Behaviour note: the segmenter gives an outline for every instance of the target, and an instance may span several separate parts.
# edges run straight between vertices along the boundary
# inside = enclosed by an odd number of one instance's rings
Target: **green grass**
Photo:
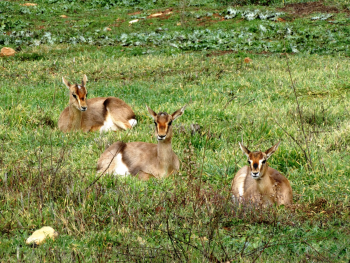
[[[56,262],[135,261],[158,262],[186,262],[227,261],[250,262],[256,259],[266,262],[285,261],[289,262],[312,261],[349,262],[350,251],[347,246],[350,236],[349,211],[350,172],[349,141],[349,59],[341,49],[347,42],[341,33],[333,36],[344,40],[329,45],[327,41],[310,37],[308,46],[296,46],[300,53],[287,55],[302,114],[301,125],[286,59],[279,49],[263,55],[257,47],[251,49],[211,47],[179,49],[160,43],[122,46],[117,42],[110,46],[98,41],[91,44],[45,43],[38,46],[9,44],[19,50],[15,57],[0,60],[0,149],[0,262]],[[181,8],[174,3],[166,6],[159,3],[152,6],[141,3],[137,7],[116,6],[108,10],[77,1],[68,5],[68,20],[62,19],[63,2],[36,1],[45,8],[44,17],[20,13],[19,2],[12,1],[2,5],[14,6],[8,21],[22,20],[22,31],[43,25],[54,35],[94,34],[96,29],[111,35],[150,33],[162,26],[159,36],[177,31],[182,34],[191,34],[197,29],[255,32],[260,24],[275,26],[276,32],[287,25],[264,21],[242,21],[238,18],[199,26],[197,18],[186,15],[187,26],[176,26],[181,20]],[[152,123],[145,106],[146,102],[153,110],[171,113],[188,103],[185,114],[174,123],[173,148],[182,162],[181,172],[162,181],[141,182],[133,178],[104,177],[91,186],[95,178],[97,160],[106,147],[117,140],[155,142]],[[137,115],[138,125],[131,131],[105,134],[80,132],[64,134],[57,129],[58,114],[68,105],[67,90],[61,82],[62,75],[72,81],[80,81],[87,74],[89,97],[117,96],[132,106]],[[235,205],[230,199],[230,185],[237,170],[247,162],[237,143],[241,140],[253,150],[265,150],[281,139],[281,146],[269,161],[271,166],[286,175],[293,187],[294,203],[292,207],[271,207],[264,209]],[[25,240],[33,230],[46,225],[51,226],[61,234],[56,241],[49,241],[37,248],[25,247]],[[311,15],[288,22],[300,37],[304,28],[316,35],[336,27],[326,21],[310,22]],[[180,12],[166,20],[152,19],[128,26],[129,14],[137,9],[149,14],[171,7]],[[203,3],[202,7],[188,6],[185,12],[222,12],[228,6]],[[339,31],[346,34],[348,17],[342,12],[334,18],[345,22],[338,25]],[[306,132],[312,167],[302,154],[307,148],[301,129],[303,125]],[[272,35],[272,40],[283,47],[296,40]],[[119,17],[126,22],[108,32],[103,30]],[[248,6],[241,9],[275,9],[280,3],[267,7]],[[192,135],[190,124],[199,124],[202,130]],[[322,47],[310,53],[305,47]],[[251,57],[252,63],[243,63],[244,57]]]

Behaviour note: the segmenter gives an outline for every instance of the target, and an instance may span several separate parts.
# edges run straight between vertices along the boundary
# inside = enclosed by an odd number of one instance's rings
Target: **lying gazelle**
[[[77,84],[70,84],[63,76],[62,78],[63,82],[69,90],[70,95],[69,102],[69,106],[63,110],[59,117],[58,126],[61,131],[66,132],[79,130],[83,130],[85,132],[94,131],[98,131],[102,132],[112,130],[112,131],[121,130],[125,130],[135,126],[137,122],[133,111],[130,106],[120,99],[115,97],[99,97],[86,100],[88,92],[86,88],[87,78],[85,74],[81,85]]]
[[[278,203],[278,205],[287,204],[292,204],[292,189],[288,180],[288,179],[276,170],[270,167],[268,167],[267,160],[277,149],[280,143],[280,142],[264,152],[259,151],[253,152],[247,149],[244,145],[240,143],[240,147],[247,157],[249,165],[241,168],[236,174],[232,183],[232,193],[236,200],[245,201],[251,200],[255,203],[272,204]]]
[[[131,174],[133,176],[138,175],[138,178],[142,180],[147,180],[153,177],[160,179],[164,178],[168,176],[179,169],[180,163],[177,155],[173,152],[171,143],[172,135],[172,122],[183,114],[186,106],[176,111],[170,115],[164,112],[160,112],[157,114],[150,108],[146,105],[148,111],[154,120],[155,126],[155,133],[157,137],[158,144],[147,143],[143,142],[132,142],[126,143],[119,141],[111,145],[100,157],[98,161],[98,172],[124,176]]]

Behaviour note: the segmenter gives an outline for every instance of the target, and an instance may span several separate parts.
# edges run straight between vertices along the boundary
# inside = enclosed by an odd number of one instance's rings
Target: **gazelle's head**
[[[239,143],[240,147],[244,153],[248,158],[248,167],[249,165],[251,171],[251,175],[253,179],[260,179],[264,175],[266,170],[268,166],[266,162],[269,157],[276,151],[280,143],[279,141],[278,143],[270,148],[264,152],[259,151],[253,152],[246,148],[243,144]]]
[[[147,109],[154,121],[155,125],[155,131],[157,138],[158,141],[162,141],[169,137],[169,140],[172,136],[172,122],[183,114],[186,107],[186,106],[183,107],[170,115],[168,113],[164,112],[155,113],[153,110],[146,105]]]
[[[77,84],[70,84],[63,76],[62,79],[63,82],[69,90],[70,96],[70,105],[74,106],[77,109],[81,111],[86,111],[87,109],[87,104],[86,100],[87,96],[87,91],[86,87],[87,77],[88,76],[84,75],[81,85]]]

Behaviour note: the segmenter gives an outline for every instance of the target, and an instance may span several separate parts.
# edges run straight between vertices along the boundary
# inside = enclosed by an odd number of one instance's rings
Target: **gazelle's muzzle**
[[[157,140],[160,141],[164,140],[166,138],[168,131],[168,127],[165,125],[158,125],[157,128]]]
[[[259,179],[260,177],[260,172],[251,172],[251,175],[253,179]]]
[[[166,135],[158,135],[157,138],[158,141],[164,140],[166,137]]]

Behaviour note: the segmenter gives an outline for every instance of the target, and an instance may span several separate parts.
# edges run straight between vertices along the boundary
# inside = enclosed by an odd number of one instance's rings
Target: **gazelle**
[[[60,115],[58,122],[58,126],[61,131],[66,132],[79,130],[83,130],[84,132],[95,131],[99,130],[101,132],[112,130],[112,131],[121,130],[125,130],[135,126],[137,122],[133,111],[130,106],[120,99],[115,97],[102,97],[87,99],[87,92],[86,85],[88,76],[84,75],[81,85],[77,84],[70,84],[63,76],[62,79],[63,82],[69,90],[69,106],[64,109]]]
[[[143,142],[132,142],[126,143],[119,141],[113,144],[103,152],[98,161],[98,173],[107,173],[124,176],[131,174],[133,176],[138,175],[139,179],[143,180],[147,180],[153,177],[160,179],[164,178],[168,176],[179,169],[180,163],[178,158],[172,149],[171,140],[173,135],[172,128],[172,122],[183,114],[186,106],[183,107],[170,115],[165,112],[156,113],[146,105],[147,109],[154,121],[155,125],[155,133],[157,137],[158,144],[147,143]]]
[[[239,143],[241,149],[248,158],[248,165],[241,168],[236,174],[232,183],[232,192],[235,199],[251,200],[256,203],[262,202],[264,204],[272,204],[277,203],[278,205],[287,204],[292,204],[293,193],[288,179],[276,170],[268,166],[267,160],[277,149],[280,143],[279,142],[264,152],[258,151],[252,152],[246,148],[243,144]]]

